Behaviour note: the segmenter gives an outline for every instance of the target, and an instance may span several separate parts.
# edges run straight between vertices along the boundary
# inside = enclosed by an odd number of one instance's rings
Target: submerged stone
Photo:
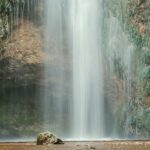
[[[38,133],[37,140],[37,145],[42,145],[57,144],[63,144],[63,141],[50,132],[44,132],[39,134]]]

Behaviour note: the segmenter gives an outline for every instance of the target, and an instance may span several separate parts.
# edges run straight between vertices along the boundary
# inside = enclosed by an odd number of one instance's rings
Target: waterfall
[[[72,116],[73,126],[72,124],[73,137],[81,140],[102,138],[104,135],[104,117],[103,90],[103,75],[102,52],[102,45],[101,41],[102,35],[102,24],[103,14],[102,1],[96,0],[91,1],[87,0],[71,0],[71,14],[73,42],[73,101],[73,118]]]
[[[110,95],[112,96],[108,98],[112,100],[110,101],[115,101],[114,104],[118,104],[118,106],[115,105],[113,108],[115,110],[119,107],[120,103],[124,102],[124,104],[129,102],[128,101],[128,100],[133,93],[131,84],[133,84],[130,82],[133,82],[134,68],[133,58],[134,54],[134,44],[129,41],[127,34],[123,31],[119,21],[117,21],[119,20],[111,15],[110,15],[109,19],[107,23],[108,27],[107,32],[108,36],[107,41],[108,39],[107,48],[107,56],[109,67],[109,71],[107,71],[107,75],[111,78],[111,81],[108,82],[117,82],[118,90],[117,92],[109,93]],[[124,133],[128,132],[129,128],[128,123],[128,119],[127,119],[124,124]],[[124,114],[127,115],[127,118],[131,118],[128,115],[128,108],[125,109],[127,110],[122,110],[121,114],[118,115]],[[118,133],[113,133],[115,137],[115,138],[119,136]],[[110,103],[108,104],[112,107],[113,105]],[[115,131],[117,130],[115,126]],[[114,121],[110,119],[111,120],[110,122]],[[115,95],[114,97],[111,95]]]
[[[59,128],[63,126],[62,122],[60,122],[62,117],[64,107],[63,106],[63,102],[64,104],[62,93],[63,95],[63,79],[64,81],[63,70],[64,66],[63,65],[63,45],[62,16],[62,9],[60,0],[46,0],[45,3],[45,9],[46,7],[45,16],[46,23],[45,26],[45,50],[46,56],[44,68],[45,68],[44,74],[45,86],[44,92],[42,95],[42,99],[44,94],[44,102],[42,102],[44,106],[43,105],[44,111],[43,110],[44,125],[44,130],[48,130],[52,131],[56,133],[60,131]]]
[[[1,100],[0,111],[1,116],[0,125],[0,140],[8,141],[12,136],[13,140],[25,140],[35,136],[39,132],[48,130],[64,140],[92,141],[97,140],[123,138],[128,138],[131,131],[131,117],[127,107],[133,93],[132,85],[137,79],[136,73],[138,64],[133,61],[140,58],[135,51],[136,47],[129,39],[128,35],[125,31],[127,21],[125,21],[126,17],[125,11],[127,8],[127,2],[123,1],[99,0],[26,0],[17,2],[14,7],[10,6],[10,12],[6,19],[10,19],[8,23],[11,37],[6,44],[6,56],[1,53],[1,60],[0,81],[1,85],[0,96]],[[123,11],[121,14],[109,5],[114,4],[118,10]],[[122,7],[117,4],[121,3]],[[134,102],[131,104],[134,106]]]
[[[103,100],[104,102],[103,93],[103,76],[102,53],[102,45],[101,41],[102,35],[102,23],[103,15],[102,0],[96,0],[92,1],[86,0],[82,1],[78,0],[65,1],[55,0],[45,1],[46,5],[46,9],[45,46],[45,52],[47,53],[47,57],[49,57],[45,63],[45,78],[53,77],[51,74],[54,70],[54,68],[47,64],[56,64],[55,69],[57,68],[57,71],[55,75],[57,81],[49,91],[49,81],[46,87],[44,98],[44,124],[49,128],[45,128],[53,131],[56,133],[60,134],[58,125],[60,125],[62,129],[65,125],[59,120],[63,119],[70,122],[70,137],[76,139],[82,139],[82,140],[103,138],[104,134],[104,107]],[[69,45],[69,51],[72,51],[73,71],[72,84],[70,84],[73,94],[67,102],[70,106],[67,118],[63,118],[63,114],[65,107],[65,102],[66,96],[63,100],[64,86],[64,77],[65,71],[63,70],[64,66],[64,53],[63,49],[64,43],[64,27],[65,21],[63,16],[66,11],[63,4],[65,3],[69,5],[68,9],[69,15],[67,15],[68,31],[68,38],[70,42]],[[48,96],[50,92],[54,92],[55,98]],[[50,124],[50,118],[52,118],[54,125]],[[54,116],[50,117],[52,113]],[[54,129],[50,126],[53,125]],[[57,89],[54,89],[56,85]]]
[[[127,35],[124,30],[125,25],[121,23],[117,17],[113,15],[108,8],[107,1],[99,0],[45,0],[45,14],[46,18],[45,31],[45,49],[46,55],[44,77],[46,86],[41,98],[43,101],[43,94],[44,96],[43,108],[44,120],[44,129],[51,131],[66,139],[77,140],[97,140],[111,137],[116,138],[120,137],[120,133],[117,133],[117,125],[119,124],[117,120],[116,113],[124,101],[126,103],[132,94],[131,83],[133,73],[132,68],[135,66],[133,65],[134,45],[129,40]],[[124,126],[127,133],[128,121],[127,117]],[[119,112],[121,116],[125,112]],[[122,19],[126,19],[125,18],[122,13]]]

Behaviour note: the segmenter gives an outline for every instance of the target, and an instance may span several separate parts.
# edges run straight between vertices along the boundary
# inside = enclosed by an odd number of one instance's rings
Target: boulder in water
[[[39,134],[38,133],[37,140],[37,145],[42,145],[57,144],[64,144],[63,141],[50,132],[44,132]]]

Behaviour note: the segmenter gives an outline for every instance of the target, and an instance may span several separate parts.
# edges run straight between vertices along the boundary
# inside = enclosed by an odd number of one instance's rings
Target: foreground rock
[[[63,144],[63,141],[55,136],[55,135],[50,132],[42,132],[44,133],[40,133],[37,137],[37,145],[42,145],[57,144]]]

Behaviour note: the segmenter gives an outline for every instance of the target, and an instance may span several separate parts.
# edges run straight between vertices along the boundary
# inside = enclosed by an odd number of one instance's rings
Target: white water
[[[104,117],[103,90],[103,76],[102,53],[102,45],[101,40],[102,32],[101,34],[102,27],[101,29],[102,21],[102,1],[96,0],[71,0],[71,15],[73,39],[73,94],[74,92],[73,101],[73,114],[72,119],[73,123],[72,127],[73,137],[76,139],[82,139],[80,140],[89,139],[93,139],[102,138],[104,135],[103,130],[104,132]]]
[[[107,89],[104,85],[104,80],[111,80],[106,83],[109,88],[113,87],[110,83],[113,79],[114,74],[119,72],[114,72],[115,68],[114,63],[114,56],[121,60],[121,65],[127,67],[123,70],[127,71],[126,75],[123,71],[123,87],[120,87],[123,91],[121,96],[128,98],[131,92],[130,88],[131,52],[133,48],[126,35],[123,31],[116,18],[110,15],[105,21],[104,15],[103,0],[45,0],[45,14],[46,18],[45,35],[45,51],[47,55],[47,58],[45,62],[45,70],[44,75],[46,87],[45,88],[45,93],[42,93],[42,99],[44,97],[44,102],[42,102],[44,111],[44,130],[49,130],[54,133],[65,139],[80,140],[97,140],[104,139],[112,134],[114,129],[115,117],[112,113],[114,108],[112,107],[118,97],[118,93],[108,93],[116,96],[113,100],[113,96],[109,97],[106,91]],[[107,36],[103,34],[103,27],[104,19],[107,26],[106,32]],[[106,121],[106,116],[111,115],[113,117]],[[104,46],[102,41],[107,41],[107,46]],[[109,109],[103,109],[110,103]],[[105,129],[106,123],[107,121],[107,127],[109,131]],[[110,70],[105,69],[110,65]],[[105,95],[105,105],[104,105],[104,93]],[[107,59],[103,58],[104,54]],[[70,71],[72,73],[66,73]]]
[[[70,51],[72,51],[73,57],[72,59],[73,63],[73,82],[72,86],[73,94],[69,101],[70,106],[69,110],[70,117],[67,119],[71,122],[70,129],[70,135],[71,139],[86,140],[91,139],[101,139],[104,135],[104,119],[103,115],[104,107],[103,100],[104,102],[103,93],[103,74],[101,36],[103,11],[102,8],[102,0],[95,0],[91,1],[87,0],[72,0],[68,2],[68,13],[69,11],[68,20],[68,29],[70,42]],[[64,91],[63,82],[64,75],[63,68],[63,63],[62,59],[64,58],[62,40],[63,42],[63,32],[62,30],[64,21],[62,17],[64,13],[63,10],[63,4],[65,3],[58,0],[46,0],[46,19],[45,38],[46,36],[45,50],[49,58],[45,65],[45,79],[49,76],[52,77],[50,72],[53,72],[53,68],[47,65],[52,63],[60,65],[56,65],[58,78],[56,78],[57,82],[54,86],[59,87],[59,91],[55,89],[55,97],[53,100],[49,97],[49,93],[52,92],[54,87],[52,87],[51,91],[46,90],[44,97],[44,120],[45,128],[55,132],[60,135],[59,129],[64,125],[60,121],[63,116],[62,114],[64,109],[65,101],[62,96]],[[50,122],[51,114],[54,114],[53,119],[53,123]],[[61,65],[58,63],[62,61]],[[66,117],[62,119],[67,120]]]
[[[45,62],[45,70],[44,74],[45,88],[44,93],[42,93],[42,98],[44,101],[42,102],[44,110],[43,109],[44,126],[44,130],[49,130],[55,133],[59,133],[60,135],[60,131],[63,127],[62,118],[64,108],[63,105],[64,101],[62,96],[64,92],[63,83],[64,79],[63,70],[64,69],[63,62],[63,41],[62,35],[63,37],[62,28],[62,11],[61,4],[60,0],[46,0],[45,3],[45,18],[46,22],[45,27],[45,44],[44,42],[46,55]]]

